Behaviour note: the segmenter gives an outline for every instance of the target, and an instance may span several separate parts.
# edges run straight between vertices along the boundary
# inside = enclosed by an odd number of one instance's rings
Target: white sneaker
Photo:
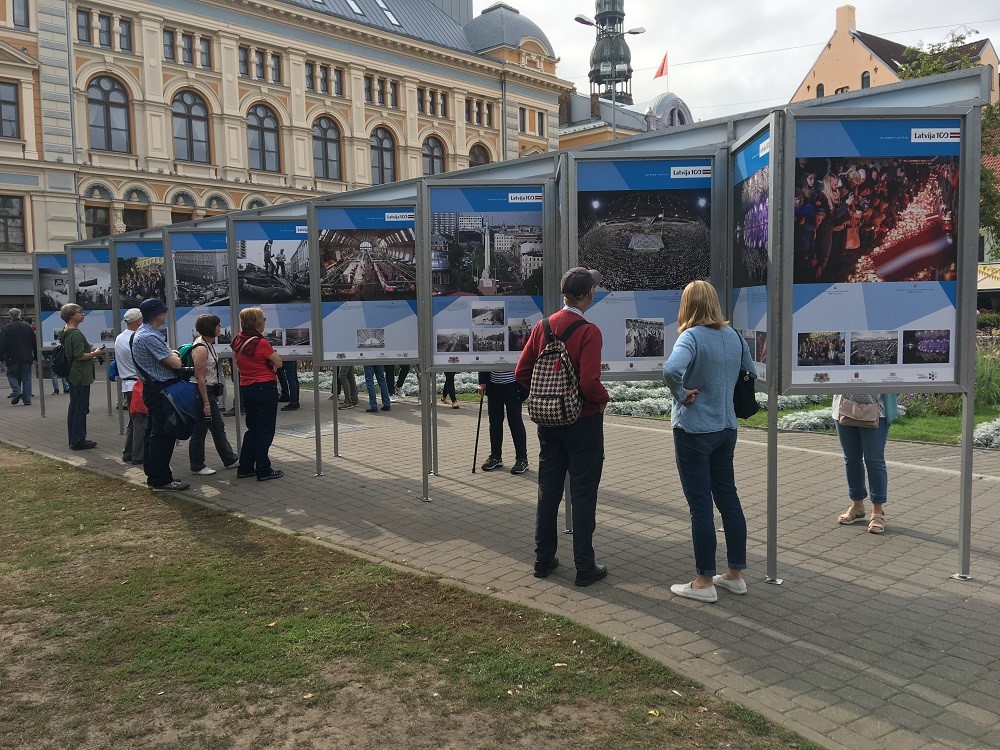
[[[713,577],[713,583],[718,587],[723,588],[732,593],[739,595],[743,595],[747,594],[747,588],[746,581],[742,578],[738,580],[728,580],[722,575],[717,575]]]
[[[200,470],[192,473],[198,475],[207,476],[216,474],[217,472],[213,469],[206,466]]]
[[[712,603],[717,602],[718,598],[717,591],[714,585],[708,588],[700,589],[693,589],[690,582],[683,584],[675,584],[670,587],[671,592],[678,596],[695,600]]]
[[[395,390],[395,395],[397,398],[401,398],[405,396],[404,395],[401,387],[397,387]]]
[[[397,401],[397,399],[395,395],[390,394],[390,398],[389,399],[390,403],[396,403]]]

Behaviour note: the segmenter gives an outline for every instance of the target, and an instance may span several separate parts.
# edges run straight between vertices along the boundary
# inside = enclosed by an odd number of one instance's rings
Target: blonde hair
[[[64,322],[68,323],[73,316],[82,311],[82,307],[74,303],[69,303],[64,305],[60,309],[60,317]]]
[[[239,317],[242,330],[262,331],[265,323],[265,317],[262,309],[258,307],[249,307],[240,311]]]
[[[838,188],[839,178],[833,174],[827,174],[823,180],[822,192],[826,197],[829,202],[831,209],[840,202],[840,198]]]
[[[718,329],[729,324],[722,314],[720,302],[715,287],[703,280],[696,280],[689,283],[683,291],[680,302],[678,318],[679,323],[678,332],[682,332],[695,326],[701,325]]]

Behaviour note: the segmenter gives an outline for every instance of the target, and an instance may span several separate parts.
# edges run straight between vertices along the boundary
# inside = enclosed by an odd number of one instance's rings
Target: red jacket
[[[602,335],[597,325],[589,324],[578,327],[565,344],[569,356],[578,375],[580,392],[584,402],[580,417],[586,417],[600,410],[600,406],[608,402],[609,395],[600,381],[601,369]],[[544,336],[541,321],[534,327],[516,365],[515,378],[526,389],[530,388],[532,374],[535,362],[547,343]],[[551,331],[558,336],[580,317],[577,313],[561,310],[548,317]]]

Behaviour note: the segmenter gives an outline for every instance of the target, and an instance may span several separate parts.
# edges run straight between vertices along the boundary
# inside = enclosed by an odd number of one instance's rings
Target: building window
[[[0,137],[17,139],[21,138],[19,108],[19,92],[16,84],[8,83],[0,83]]]
[[[254,54],[254,77],[259,80],[264,80],[265,76],[264,71],[264,52],[255,49]]]
[[[15,252],[24,253],[26,249],[24,230],[25,225],[24,218],[24,203],[22,197],[12,196],[0,196],[0,252]]]
[[[362,16],[365,15],[355,0],[346,0],[351,9],[357,14]]]
[[[329,94],[329,75],[330,71],[327,66],[320,66],[319,71],[319,90],[321,94]]]
[[[380,78],[376,80],[376,90],[377,104],[380,106],[385,106],[386,102],[386,83],[385,79]]]
[[[132,28],[132,22],[127,19],[119,19],[119,44],[121,51],[129,52],[133,51]]]
[[[273,53],[270,58],[270,81],[273,83],[281,83],[281,56]]]
[[[209,163],[208,107],[202,97],[191,91],[182,91],[175,96],[172,105],[174,152],[175,159],[204,163]]]
[[[423,164],[423,176],[429,176],[445,173],[444,147],[441,141],[437,138],[432,136],[425,140],[422,148]]]
[[[389,81],[389,106],[393,108],[398,108],[398,83],[395,81]]]
[[[91,29],[91,15],[89,11],[77,10],[77,34],[79,43],[92,44]]]
[[[85,239],[91,239],[103,237],[110,235],[110,208],[102,206],[85,206],[84,211],[85,235]]]
[[[334,94],[339,97],[344,96],[343,83],[343,71],[336,67],[333,72],[334,80]]]
[[[278,120],[276,114],[269,108],[262,104],[258,104],[251,108],[247,120],[250,169],[275,172],[279,171],[279,154],[278,150],[279,136]]]
[[[486,103],[485,107],[486,109],[486,117],[485,124],[489,127],[493,127],[494,124],[493,119],[493,105],[490,103]]]
[[[200,50],[200,63],[202,68],[207,69],[211,69],[212,65],[211,44],[211,39],[206,38],[202,38],[199,40]]]
[[[185,65],[193,66],[194,62],[194,43],[193,36],[189,34],[181,34],[181,62]]]
[[[417,88],[417,107],[418,113],[423,114],[426,112],[425,100],[426,96],[426,92],[424,88]]]
[[[527,130],[527,111],[525,107],[520,107],[518,112],[519,116],[519,123],[518,128],[520,133],[525,133]]]
[[[861,89],[865,89],[870,88],[871,84],[871,79],[869,71],[864,71],[861,76]]]
[[[444,118],[448,118],[448,97],[446,93],[442,92],[439,94],[440,98],[440,117]]]
[[[821,83],[816,85],[816,98],[821,98],[825,96],[825,85]]]
[[[249,77],[249,49],[245,47],[240,47],[238,51],[239,63],[239,75],[243,77]]]
[[[20,28],[29,28],[29,0],[13,0],[12,14],[13,18],[13,26]]]
[[[163,32],[163,52],[164,60],[172,61],[176,60],[175,34],[173,30],[165,29]]]
[[[840,87],[835,90],[835,94],[840,94],[847,93],[849,90],[849,86],[842,86],[844,87]]]
[[[173,209],[171,211],[171,224],[177,224],[192,221],[194,216],[193,211],[188,211]]]
[[[428,93],[427,110],[427,114],[431,116],[437,116],[437,92],[434,90],[429,90]]]
[[[316,120],[312,128],[313,142],[314,172],[316,177],[333,180],[341,180],[340,155],[340,132],[335,122],[331,118],[323,116]]]
[[[98,15],[98,25],[99,35],[98,39],[100,48],[112,49],[112,17],[105,15]]]
[[[373,88],[374,84],[372,76],[364,76],[364,99],[366,103],[372,103],[373,99]]]
[[[305,62],[305,89],[308,91],[313,91],[315,87],[314,86],[315,68],[314,64],[310,62]]]
[[[489,153],[485,147],[479,144],[475,144],[470,150],[469,155],[469,163],[470,167],[480,166],[491,163],[491,161]]]
[[[537,136],[545,136],[545,113],[539,111],[536,118],[537,130]]]
[[[130,153],[129,108],[128,96],[123,86],[115,79],[105,76],[100,76],[91,81],[88,90],[88,116],[90,147],[95,150],[123,153]]]
[[[391,133],[385,128],[377,127],[370,138],[371,160],[371,170],[372,184],[376,185],[387,184],[395,181],[395,144]]]
[[[149,226],[148,215],[148,209],[128,208],[123,209],[122,216],[126,232],[138,231],[145,229]]]

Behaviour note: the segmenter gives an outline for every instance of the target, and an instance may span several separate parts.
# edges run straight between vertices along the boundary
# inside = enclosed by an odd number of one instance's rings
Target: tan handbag
[[[841,426],[852,426],[873,429],[877,428],[879,423],[879,408],[877,403],[860,403],[841,397],[835,419]]]

